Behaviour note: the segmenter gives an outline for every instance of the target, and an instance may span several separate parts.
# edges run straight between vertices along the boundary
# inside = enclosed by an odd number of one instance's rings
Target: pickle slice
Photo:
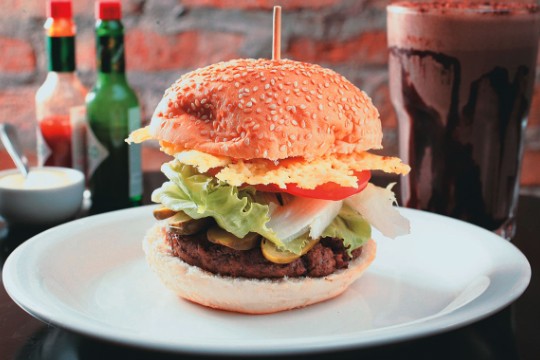
[[[260,238],[260,235],[252,232],[247,234],[244,238],[239,238],[232,234],[216,226],[211,228],[207,232],[207,237],[210,242],[228,247],[237,250],[248,250],[252,249],[256,247]]]
[[[289,251],[283,250],[278,249],[276,245],[267,239],[263,239],[261,242],[261,250],[263,255],[268,261],[279,264],[287,264],[292,262],[299,258],[305,254],[315,246],[320,240],[320,238],[314,239],[309,238],[306,234],[302,236],[306,236],[308,241],[306,245],[302,250],[300,254],[296,254]]]
[[[167,219],[167,225],[169,230],[177,234],[182,235],[191,235],[199,232],[208,226],[209,222],[208,218],[197,219],[193,219],[184,213],[185,212],[180,211],[173,216]]]
[[[159,220],[163,220],[171,217],[175,215],[177,212],[168,208],[164,206],[160,206],[160,207],[153,210],[153,215],[155,219]]]

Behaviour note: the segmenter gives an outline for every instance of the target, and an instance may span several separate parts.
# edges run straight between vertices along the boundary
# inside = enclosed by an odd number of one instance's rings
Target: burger
[[[338,73],[317,65],[289,60],[238,59],[205,67],[183,75],[167,90],[155,111],[149,125],[133,132],[127,142],[139,143],[148,140],[158,140],[162,151],[174,158],[161,167],[168,180],[152,193],[152,200],[160,205],[154,210],[155,224],[146,234],[143,247],[149,264],[166,286],[183,298],[211,308],[254,314],[271,313],[305,306],[332,298],[342,293],[359,277],[375,258],[376,244],[371,238],[372,225],[388,238],[408,233],[409,224],[394,207],[395,199],[390,187],[382,188],[370,184],[371,171],[377,170],[404,175],[411,169],[397,158],[377,155],[367,151],[381,148],[382,130],[378,112],[369,97]]]

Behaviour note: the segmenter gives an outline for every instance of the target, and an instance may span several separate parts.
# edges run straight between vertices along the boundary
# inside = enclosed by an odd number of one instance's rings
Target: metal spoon
[[[27,177],[29,170],[28,160],[22,151],[22,148],[19,141],[16,128],[12,125],[7,123],[2,123],[0,126],[0,139],[16,166],[23,175],[25,177]]]

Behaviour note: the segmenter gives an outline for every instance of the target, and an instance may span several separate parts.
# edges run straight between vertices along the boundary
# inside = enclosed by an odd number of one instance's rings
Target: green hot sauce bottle
[[[120,1],[101,1],[96,3],[96,20],[97,75],[96,84],[86,98],[87,115],[89,126],[87,143],[88,151],[89,188],[92,200],[91,213],[98,213],[140,205],[142,196],[141,145],[128,145],[125,140],[131,132],[141,126],[140,109],[136,95],[129,85],[125,76],[124,33],[121,17]]]

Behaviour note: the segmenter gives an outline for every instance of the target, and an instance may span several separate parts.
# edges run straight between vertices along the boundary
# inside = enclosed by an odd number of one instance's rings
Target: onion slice
[[[395,195],[391,189],[395,183],[389,184],[386,188],[378,187],[370,183],[363,191],[352,196],[346,199],[345,203],[356,211],[367,220],[370,224],[381,232],[384,236],[392,238],[410,233],[410,224],[408,220],[400,214],[395,206],[396,200]]]
[[[295,197],[291,202],[284,206],[278,207],[274,210],[270,216],[270,220],[266,225],[275,232],[277,236],[282,242],[287,243],[295,239],[306,232],[310,229],[310,238],[318,238],[326,228],[334,219],[338,214],[341,209],[343,202],[299,197]]]

